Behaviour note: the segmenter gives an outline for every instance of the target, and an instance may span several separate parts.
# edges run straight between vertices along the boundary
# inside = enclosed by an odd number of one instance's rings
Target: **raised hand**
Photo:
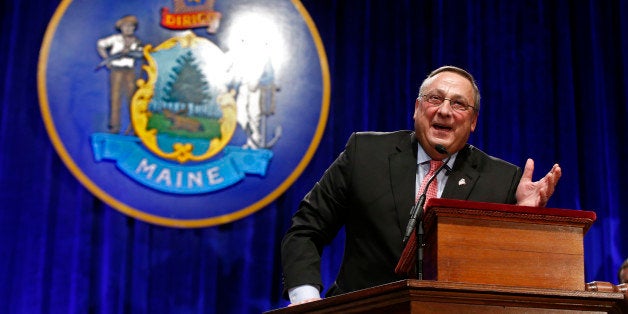
[[[562,174],[562,170],[558,164],[554,164],[550,171],[541,179],[535,182],[532,181],[532,179],[534,168],[534,161],[528,158],[523,173],[516,192],[517,205],[540,207],[544,207],[553,193],[558,181]]]

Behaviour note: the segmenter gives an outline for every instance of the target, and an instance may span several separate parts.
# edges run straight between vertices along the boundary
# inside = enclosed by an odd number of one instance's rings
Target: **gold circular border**
[[[273,191],[255,203],[232,213],[211,218],[190,220],[176,219],[171,219],[146,213],[129,206],[117,200],[92,182],[80,169],[69,155],[55,128],[50,114],[46,82],[47,61],[49,56],[52,39],[60,20],[72,1],[73,0],[63,0],[59,5],[52,18],[47,28],[40,51],[37,74],[38,93],[42,117],[48,134],[53,145],[63,162],[77,179],[81,183],[92,193],[108,205],[127,215],[149,223],[171,227],[188,228],[208,227],[232,222],[252,214],[272,202],[290,187],[301,174],[313,156],[321,140],[329,112],[330,90],[330,80],[328,62],[324,47],[316,26],[308,12],[299,0],[290,0],[304,19],[314,40],[319,57],[323,81],[323,95],[321,112],[315,133],[304,156],[290,175]]]

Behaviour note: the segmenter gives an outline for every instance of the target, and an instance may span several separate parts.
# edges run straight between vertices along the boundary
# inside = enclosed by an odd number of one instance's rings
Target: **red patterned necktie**
[[[423,179],[415,200],[415,203],[420,196],[421,191],[423,191],[427,182],[431,176],[433,176],[436,171],[443,165],[443,161],[430,160],[430,168],[428,173]],[[426,201],[432,198],[437,197],[438,185],[437,178],[434,178],[426,193]]]
[[[395,273],[400,274],[410,274],[413,270],[416,259],[417,245],[416,232],[412,232],[403,251],[400,259],[395,269]],[[424,177],[415,199],[415,203],[417,202],[421,194],[425,189],[425,186],[429,180],[439,168],[443,165],[443,161],[431,160],[429,172]],[[434,179],[426,192],[426,202],[431,198],[437,197],[438,187],[437,178]]]

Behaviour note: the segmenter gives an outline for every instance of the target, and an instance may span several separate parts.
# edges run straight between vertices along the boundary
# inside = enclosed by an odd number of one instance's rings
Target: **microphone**
[[[424,204],[426,200],[426,194],[429,187],[432,182],[443,169],[446,168],[451,156],[443,145],[438,144],[434,147],[438,153],[449,156],[445,161],[428,180],[417,202],[412,208],[410,212],[410,217],[405,233],[402,243],[406,243],[414,230],[417,222],[422,219],[423,211]]]

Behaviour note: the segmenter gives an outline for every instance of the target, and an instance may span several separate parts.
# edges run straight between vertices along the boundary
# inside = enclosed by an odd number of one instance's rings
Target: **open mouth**
[[[452,129],[452,127],[445,125],[436,123],[431,126],[437,130],[442,131],[451,131]]]

